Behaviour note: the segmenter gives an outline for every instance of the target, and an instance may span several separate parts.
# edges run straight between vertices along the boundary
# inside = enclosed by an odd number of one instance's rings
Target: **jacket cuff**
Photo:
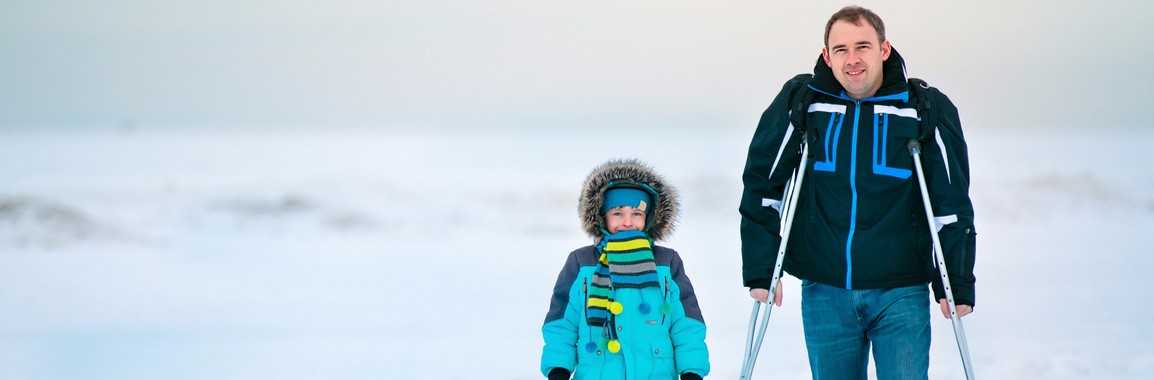
[[[563,368],[558,367],[551,370],[546,378],[549,380],[567,380],[570,378],[571,372]]]
[[[761,279],[751,280],[747,282],[746,286],[751,289],[756,288],[767,289],[767,290],[771,288],[773,284],[772,278],[765,278]]]
[[[953,291],[954,300],[956,305],[967,305],[972,307],[975,306],[974,294],[975,293],[972,287],[963,285],[961,286],[957,286],[951,282],[954,292]],[[935,279],[931,284],[935,300],[941,300],[946,299],[946,297],[942,283],[939,279]]]

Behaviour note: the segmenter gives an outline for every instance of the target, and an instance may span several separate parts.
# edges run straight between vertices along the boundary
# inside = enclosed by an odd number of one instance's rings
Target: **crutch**
[[[935,262],[938,268],[946,297],[954,333],[963,364],[967,380],[975,379],[963,325],[960,317],[958,316],[946,266],[945,259],[938,234],[938,230],[933,213],[921,160],[921,145],[915,138],[908,142],[907,147],[912,155],[919,182],[922,197],[933,244]]]
[[[790,180],[787,184],[783,204],[782,214],[784,218],[780,229],[781,241],[776,257],[776,261],[769,291],[769,298],[765,304],[755,299],[749,325],[740,380],[746,380],[751,379],[753,370],[765,333],[770,318],[773,305],[773,298],[778,288],[786,249],[796,209],[797,201],[808,160],[808,144],[806,136],[802,135],[802,150],[800,164],[793,172]],[[762,304],[766,308],[761,318],[760,328],[754,330]],[[756,340],[754,337],[756,331]]]

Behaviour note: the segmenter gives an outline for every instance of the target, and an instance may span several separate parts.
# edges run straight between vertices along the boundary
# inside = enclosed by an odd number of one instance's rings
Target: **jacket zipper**
[[[854,111],[855,115],[853,123],[850,153],[850,169],[849,176],[851,195],[851,204],[849,230],[847,236],[845,249],[846,269],[845,287],[848,291],[853,289],[852,280],[852,273],[853,269],[852,258],[852,245],[856,231],[858,206],[857,175],[856,171],[858,158],[858,134],[861,112],[861,101],[854,101],[855,106]]]
[[[582,319],[587,321],[587,314],[589,298],[587,292],[588,278],[583,278],[581,291],[581,295],[583,304],[582,309]]]
[[[664,278],[663,303],[664,304],[659,307],[663,308],[669,303],[668,299],[669,291],[669,279],[666,275]],[[666,318],[666,313],[662,312],[661,326],[663,326]],[[660,313],[663,310],[659,310]]]

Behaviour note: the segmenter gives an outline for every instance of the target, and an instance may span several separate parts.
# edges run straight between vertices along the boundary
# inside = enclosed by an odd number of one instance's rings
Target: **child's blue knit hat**
[[[600,212],[603,214],[613,208],[623,206],[630,206],[647,213],[649,206],[652,202],[650,194],[645,190],[623,187],[607,189],[604,194]]]

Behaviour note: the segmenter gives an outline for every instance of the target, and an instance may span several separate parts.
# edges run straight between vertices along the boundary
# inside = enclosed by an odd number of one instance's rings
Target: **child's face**
[[[646,215],[644,211],[630,206],[620,206],[607,211],[605,217],[606,228],[609,233],[614,234],[621,231],[632,230],[636,230],[640,231],[644,228],[646,220]]]

